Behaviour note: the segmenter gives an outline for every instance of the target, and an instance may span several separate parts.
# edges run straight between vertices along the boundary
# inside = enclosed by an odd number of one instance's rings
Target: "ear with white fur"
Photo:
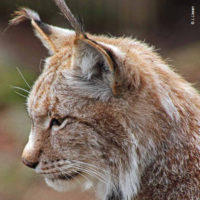
[[[93,41],[84,36],[80,36],[75,39],[74,43],[73,54],[73,59],[72,66],[75,70],[80,71],[81,71],[81,79],[88,82],[88,86],[90,84],[96,85],[99,84],[98,86],[99,88],[103,87],[106,91],[110,90],[114,95],[118,95],[117,87],[119,84],[119,70],[114,57],[118,55],[115,54],[116,47],[109,45],[104,44]]]
[[[15,17],[10,21],[10,26],[12,25],[16,25],[23,21],[25,21],[27,19],[31,20],[31,22],[33,26],[35,29],[36,36],[39,37],[39,38],[43,44],[48,50],[50,54],[51,55],[55,54],[60,48],[64,47],[68,40],[70,40],[75,36],[75,32],[71,30],[65,29],[60,28],[49,25],[42,22],[38,14],[32,10],[25,8],[21,8],[21,9],[15,12],[13,16]]]

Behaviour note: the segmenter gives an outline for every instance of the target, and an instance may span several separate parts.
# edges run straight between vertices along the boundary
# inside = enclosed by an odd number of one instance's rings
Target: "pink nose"
[[[34,163],[30,162],[24,158],[22,156],[22,162],[27,166],[31,168],[35,169],[36,165],[37,167],[38,162]]]

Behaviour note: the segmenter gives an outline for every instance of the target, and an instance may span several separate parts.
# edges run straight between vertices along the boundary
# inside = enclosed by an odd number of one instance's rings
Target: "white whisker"
[[[62,175],[68,179],[68,181],[70,181],[70,179],[67,178],[67,176],[70,176],[72,179],[76,180],[81,185],[81,187],[83,187],[82,183],[78,180],[75,177],[71,176],[70,174],[61,169],[60,167],[56,166],[61,172]],[[76,171],[72,170],[72,171],[77,173]],[[67,174],[65,175],[65,174]],[[66,175],[68,175],[66,176]],[[64,173],[64,174],[63,173]]]
[[[107,181],[106,177],[101,173],[98,171],[97,170],[97,169],[103,171],[105,173],[109,173],[107,174],[111,175],[113,174],[111,174],[108,172],[97,167],[97,166],[79,161],[76,161],[74,160],[72,161],[79,162],[83,165],[85,165],[85,167],[86,167],[88,168],[79,168],[83,171],[95,177],[109,187],[111,186],[109,185],[108,185],[106,181]],[[119,195],[119,194],[115,185],[112,183],[111,185],[117,194]],[[119,179],[119,178],[113,175],[114,177],[118,179]],[[76,167],[74,164],[73,167]],[[88,166],[87,165],[88,164]]]
[[[23,91],[29,94],[30,94],[30,92],[22,88],[15,86],[11,86],[11,88],[16,89],[22,90]]]
[[[83,163],[85,162],[73,160],[74,162],[81,163],[81,164],[89,166],[95,168],[97,170],[99,170],[108,174],[109,175],[110,175],[115,178],[119,180],[119,178],[113,174],[96,166],[88,163]]]
[[[81,173],[77,172],[77,173],[83,177],[89,182],[91,183],[91,181],[85,176]],[[92,185],[92,186],[94,190],[95,192],[96,190],[93,184]]]
[[[23,97],[27,98],[28,97],[19,93],[14,90],[13,89],[14,92]]]
[[[76,164],[72,164],[69,166],[70,165],[66,165],[67,169],[74,168],[78,169],[79,170],[87,173],[87,174],[97,178],[97,179],[101,181],[106,185],[109,187],[109,185],[105,182],[106,180],[106,178],[101,174],[91,170],[92,169],[82,168],[84,167]]]
[[[107,181],[106,177],[102,176],[104,175],[95,170],[90,168],[85,168],[77,166],[74,165],[73,168],[75,168],[79,169],[84,172],[96,178],[106,185],[110,188],[110,185],[105,181]],[[112,183],[111,185],[112,187],[118,195],[119,195],[119,194],[115,185]]]
[[[82,171],[88,173],[86,174],[91,175],[97,178],[99,178],[97,179],[103,182],[103,183],[109,187],[109,185],[105,182],[105,178],[96,173],[91,170],[88,170],[84,168],[76,166],[73,166],[73,168],[76,168],[82,170]]]
[[[19,69],[16,67],[16,68],[23,79],[29,88],[31,89],[30,85],[29,85],[24,77]]]

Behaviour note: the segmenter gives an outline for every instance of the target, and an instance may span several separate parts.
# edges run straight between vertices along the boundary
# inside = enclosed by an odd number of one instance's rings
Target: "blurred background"
[[[11,27],[5,31],[11,15],[18,6],[25,6],[37,11],[44,22],[50,24],[65,28],[70,28],[68,23],[60,14],[60,12],[51,0],[0,0],[0,200],[33,200],[31,199],[44,200],[62,199],[73,200],[94,199],[91,193],[83,193],[75,191],[67,193],[57,193],[52,189],[47,187],[43,179],[35,174],[33,170],[27,168],[21,162],[21,153],[28,139],[30,128],[30,124],[25,105],[27,93],[16,89],[12,90],[12,86],[21,87],[29,91],[29,89],[17,69],[18,68],[26,79],[29,85],[32,85],[40,73],[45,59],[48,55],[46,50],[41,44],[38,39],[34,36],[30,22],[25,22],[15,27]],[[198,90],[200,83],[200,1],[184,0],[66,0],[73,13],[84,23],[85,30],[94,34],[103,34],[117,36],[129,36],[136,38],[154,46],[164,59],[183,76],[190,82],[195,83],[195,86]],[[23,96],[18,95],[14,92],[20,92]]]

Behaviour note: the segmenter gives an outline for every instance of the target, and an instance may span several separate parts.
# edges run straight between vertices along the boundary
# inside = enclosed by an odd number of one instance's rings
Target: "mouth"
[[[64,180],[68,181],[75,178],[76,177],[81,175],[81,172],[77,171],[79,172],[75,172],[70,174],[66,174],[58,175],[52,178],[50,178],[52,181],[57,180]]]

